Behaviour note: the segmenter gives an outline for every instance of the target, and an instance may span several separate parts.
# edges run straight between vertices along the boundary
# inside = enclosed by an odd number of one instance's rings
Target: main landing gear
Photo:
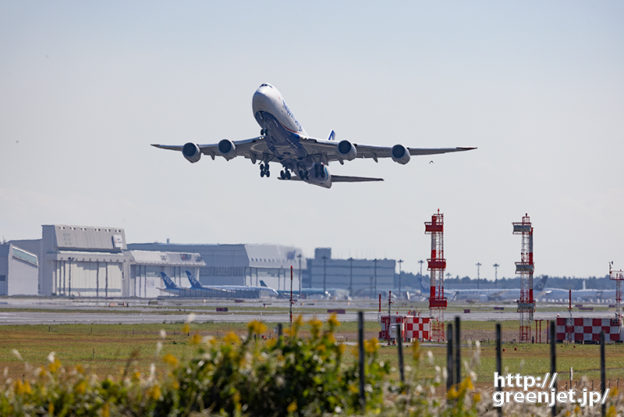
[[[265,177],[270,177],[269,163],[261,163],[260,166],[260,176],[262,177],[267,176]]]
[[[287,169],[280,171],[280,178],[283,180],[290,180],[291,178],[291,172]]]

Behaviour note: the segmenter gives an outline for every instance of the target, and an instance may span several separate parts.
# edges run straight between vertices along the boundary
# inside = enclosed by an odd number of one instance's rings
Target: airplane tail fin
[[[332,141],[335,140],[335,132],[333,129],[330,133],[329,138],[328,136],[328,141]]]
[[[161,271],[161,276],[165,284],[165,287],[168,289],[178,289],[177,285],[173,282],[173,281],[166,273],[162,272]]]
[[[194,277],[190,271],[186,270],[185,272],[190,283],[192,288],[202,288],[202,286],[198,279]]]
[[[262,280],[259,281],[261,286],[264,287],[268,288],[268,287],[264,281]]]
[[[542,279],[537,285],[535,289],[538,291],[543,291],[545,288],[548,277],[547,275],[544,275]]]

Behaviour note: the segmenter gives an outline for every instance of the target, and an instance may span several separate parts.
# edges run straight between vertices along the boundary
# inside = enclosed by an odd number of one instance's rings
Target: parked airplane
[[[165,285],[165,288],[161,290],[175,296],[184,297],[194,297],[217,298],[235,298],[234,292],[222,289],[210,288],[186,288],[177,286],[169,276],[165,273],[161,271],[161,277]]]
[[[190,141],[183,145],[170,145],[152,144],[157,148],[180,151],[186,159],[192,163],[198,162],[202,154],[208,155],[214,160],[216,156],[221,156],[228,160],[240,156],[250,159],[253,164],[260,160],[260,177],[270,177],[269,162],[279,162],[283,168],[280,174],[280,179],[302,181],[329,189],[335,182],[355,182],[384,181],[380,178],[331,175],[327,167],[330,162],[338,161],[343,164],[356,158],[370,158],[377,162],[379,158],[390,158],[397,163],[406,164],[412,155],[427,155],[471,150],[476,148],[470,147],[440,148],[409,148],[400,144],[389,147],[365,145],[343,140],[336,142],[334,130],[330,134],[327,141],[310,137],[296,119],[280,93],[274,86],[264,82],[255,92],[252,101],[252,107],[254,118],[261,127],[260,136],[248,139],[233,141],[229,139],[223,139],[217,143],[200,145]]]
[[[187,269],[186,274],[193,290],[210,290],[225,291],[233,297],[236,298],[253,298],[276,297],[278,296],[278,292],[272,288],[265,286],[258,286],[231,285],[203,286]]]

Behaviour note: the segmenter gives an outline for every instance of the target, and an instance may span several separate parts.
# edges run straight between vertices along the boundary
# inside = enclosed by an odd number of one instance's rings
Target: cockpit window
[[[266,83],[262,83],[260,87],[271,87],[270,84]]]

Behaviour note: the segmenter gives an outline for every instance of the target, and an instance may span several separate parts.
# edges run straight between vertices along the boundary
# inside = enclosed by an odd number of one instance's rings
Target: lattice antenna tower
[[[612,267],[613,262],[609,262],[609,277],[611,280],[615,280],[616,286],[616,317],[619,321],[621,325],[622,322],[622,290],[621,285],[624,278],[624,271],[620,269],[621,270],[613,270]]]
[[[531,328],[535,307],[535,302],[533,296],[533,275],[534,271],[533,250],[533,226],[527,213],[522,218],[522,222],[513,222],[513,234],[521,235],[522,239],[521,254],[521,261],[515,263],[516,267],[516,274],[520,275],[521,280],[520,297],[518,301],[518,311],[520,315],[519,342],[530,342]]]
[[[446,266],[446,260],[444,257],[444,245],[443,241],[444,223],[444,216],[438,209],[437,213],[433,214],[430,222],[425,222],[425,233],[431,235],[431,257],[427,260],[430,273],[430,284],[429,307],[432,319],[431,328],[432,334],[431,340],[445,341],[444,316],[444,312],[447,307],[447,300],[444,295],[444,274]]]

